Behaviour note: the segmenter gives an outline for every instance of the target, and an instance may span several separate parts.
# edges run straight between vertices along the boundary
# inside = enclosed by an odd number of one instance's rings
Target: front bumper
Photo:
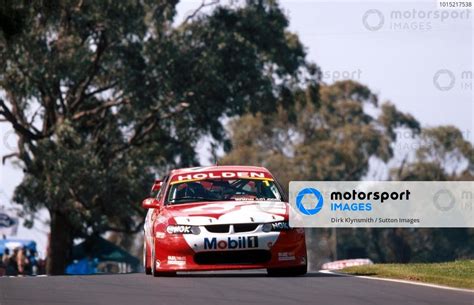
[[[205,236],[196,235],[160,234],[155,240],[155,265],[157,271],[195,271],[218,270],[253,269],[274,268],[281,268],[301,266],[306,264],[306,250],[304,229],[291,229],[286,231],[276,232],[261,232],[230,234],[205,234]]]

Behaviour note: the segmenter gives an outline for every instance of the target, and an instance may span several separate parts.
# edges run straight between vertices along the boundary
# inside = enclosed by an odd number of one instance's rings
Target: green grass
[[[463,260],[453,262],[421,264],[377,264],[364,266],[350,267],[343,269],[342,272],[347,274],[369,276],[399,279],[437,284],[454,287],[474,289],[474,260]]]

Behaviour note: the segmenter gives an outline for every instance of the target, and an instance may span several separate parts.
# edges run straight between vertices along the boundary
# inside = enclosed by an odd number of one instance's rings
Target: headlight
[[[280,231],[288,230],[290,229],[289,224],[287,221],[282,221],[278,222],[268,223],[263,224],[262,229],[263,232]]]
[[[196,226],[184,225],[169,225],[167,228],[167,232],[170,234],[193,234],[197,235],[200,234],[200,228]]]
[[[263,224],[262,228],[263,232],[270,232],[272,229],[272,224],[270,223],[267,223]]]

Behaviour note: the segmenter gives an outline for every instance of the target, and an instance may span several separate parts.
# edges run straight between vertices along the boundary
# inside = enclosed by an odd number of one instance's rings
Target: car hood
[[[247,223],[260,223],[282,221],[288,218],[288,203],[277,201],[214,201],[212,202],[204,202],[173,205],[167,207],[166,209],[169,216],[174,218],[177,224],[188,225],[201,225],[224,224]]]

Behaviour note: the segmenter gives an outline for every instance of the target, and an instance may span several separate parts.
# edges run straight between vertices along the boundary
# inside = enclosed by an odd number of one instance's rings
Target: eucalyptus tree
[[[0,87],[4,97],[0,102],[0,118],[11,124],[18,137],[18,150],[3,159],[16,158],[24,172],[24,179],[15,191],[14,200],[23,205],[25,215],[32,215],[42,208],[49,210],[51,222],[48,265],[48,274],[62,274],[67,263],[74,238],[103,233],[107,231],[136,232],[141,229],[143,211],[136,205],[148,190],[155,173],[172,166],[185,166],[197,164],[195,149],[200,136],[211,135],[216,141],[227,142],[221,119],[256,111],[272,112],[280,106],[290,107],[293,102],[291,94],[284,99],[279,98],[285,92],[292,92],[303,83],[315,81],[314,69],[306,62],[304,49],[297,36],[288,31],[288,20],[274,1],[248,1],[239,4],[223,5],[215,4],[209,13],[193,12],[181,21],[176,20],[176,0],[117,1],[57,0],[53,1],[19,1],[2,6],[0,28]]]

